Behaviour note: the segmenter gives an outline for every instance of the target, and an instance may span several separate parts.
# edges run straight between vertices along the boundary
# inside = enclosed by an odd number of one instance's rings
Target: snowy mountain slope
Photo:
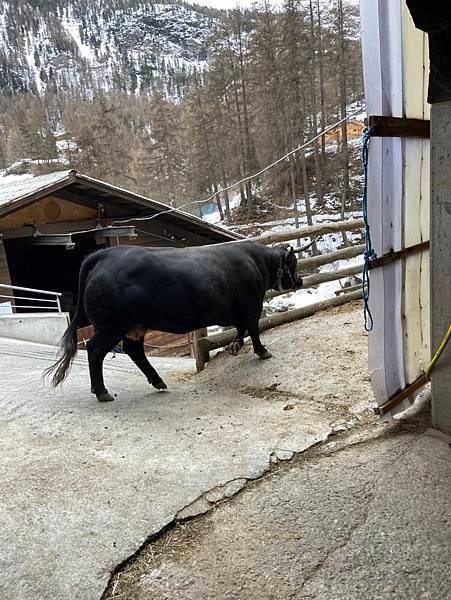
[[[207,49],[216,18],[201,8],[173,3],[162,4],[132,0],[113,0],[107,3],[102,0],[94,0],[88,3],[84,0],[34,0],[22,1],[0,1],[0,93],[13,93],[28,90],[42,94],[47,89],[70,91],[80,90],[88,96],[94,89],[115,90],[136,93],[148,93],[157,82],[162,82],[170,96],[180,95],[187,75],[195,69],[202,70],[206,67]]]

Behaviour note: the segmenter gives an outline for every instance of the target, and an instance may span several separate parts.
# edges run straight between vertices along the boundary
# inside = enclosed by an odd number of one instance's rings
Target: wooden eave
[[[129,218],[146,216],[153,217],[158,213],[163,213],[152,220],[165,223],[177,225],[191,232],[216,241],[222,241],[243,239],[242,235],[224,229],[215,225],[210,224],[197,217],[135,193],[92,178],[72,170],[65,178],[32,192],[21,198],[7,203],[0,207],[0,219],[29,205],[47,196],[61,192],[68,193],[60,195],[70,201],[85,205],[95,206],[97,202],[105,202],[105,208],[108,209],[108,202],[119,200],[122,208],[129,214],[116,217],[118,221]],[[80,191],[90,193],[90,198],[85,199],[80,195]],[[137,215],[130,203],[138,208]],[[140,222],[131,220],[130,226]],[[97,201],[90,203],[90,199]],[[147,222],[143,220],[143,225]]]

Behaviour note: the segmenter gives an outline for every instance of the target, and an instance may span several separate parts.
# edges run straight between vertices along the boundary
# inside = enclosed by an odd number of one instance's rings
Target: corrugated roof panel
[[[19,200],[59,182],[67,180],[72,170],[66,170],[43,175],[36,176],[30,175],[7,175],[0,178],[0,206],[4,206],[12,202]]]

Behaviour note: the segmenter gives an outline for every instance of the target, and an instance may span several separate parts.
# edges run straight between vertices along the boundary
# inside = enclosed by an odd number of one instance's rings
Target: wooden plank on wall
[[[57,197],[48,196],[5,216],[0,218],[0,229],[11,229],[21,227],[26,223],[42,224],[64,222],[77,222],[83,220],[95,219],[97,215],[96,209],[80,205]]]
[[[156,331],[149,331],[145,337],[145,353],[151,356],[185,356],[191,354],[192,336],[189,334],[179,335]],[[86,343],[94,334],[94,328],[90,325],[77,330],[78,349],[86,349]]]
[[[422,340],[423,364],[428,364],[431,358],[431,349],[430,345],[431,335],[430,302],[430,255],[428,251],[422,255],[421,266],[420,303],[422,331]],[[420,212],[421,234],[422,239],[430,239],[430,209],[431,191],[430,160],[431,146],[429,140],[423,140],[421,188]],[[431,107],[427,101],[429,74],[429,36],[424,32],[423,37],[423,117],[429,119],[431,114]]]
[[[126,238],[120,238],[120,245],[135,245],[149,247],[181,247],[211,244],[216,243],[211,239],[183,229],[173,224],[168,224],[155,220],[149,221],[132,221],[130,224],[135,226],[135,231],[138,237],[134,240],[129,240]]]
[[[394,0],[390,3],[361,0],[361,7],[365,88],[368,113],[398,117],[403,117],[402,90],[402,60],[401,27],[402,9],[401,0]],[[402,263],[398,262],[372,272],[370,304],[374,319],[374,329],[369,335],[369,364],[376,400],[380,403],[399,389],[405,386],[403,361],[402,340],[401,302],[403,279]],[[368,196],[369,219],[374,247],[379,256],[402,248],[402,147],[400,138],[375,138],[370,141]]]
[[[390,397],[397,389],[405,387],[402,325],[402,314],[403,262],[387,266],[384,273],[385,314],[384,319],[385,334],[384,338],[386,362],[385,367],[387,390]],[[384,253],[390,248],[396,251],[403,247],[403,190],[402,181],[403,159],[403,147],[401,139],[397,138],[383,139],[383,164],[384,176],[382,186],[382,200],[384,216],[383,223]],[[383,114],[390,114],[395,117],[403,117],[403,78],[402,55],[402,14],[403,0],[392,0],[387,11],[388,15],[388,26],[381,31],[382,54],[386,63],[390,65],[390,78],[383,80],[383,88],[389,91],[390,109]],[[382,5],[381,10],[384,15],[386,6]],[[391,150],[391,156],[386,152],[389,146]],[[390,186],[384,185],[390,182]]]
[[[379,113],[384,111],[383,97],[381,81],[381,46],[379,38],[379,34],[381,27],[378,3],[371,0],[361,0],[361,23],[362,37],[364,42],[362,46],[365,93],[367,101],[367,113]],[[369,335],[368,356],[372,387],[377,401],[387,397],[384,368],[385,360],[383,341],[383,329],[384,298],[382,293],[383,279],[382,271],[378,269],[371,275],[371,288],[370,305],[375,325],[373,332]],[[380,212],[378,208],[381,199],[382,161],[382,138],[375,138],[370,141],[369,156],[368,181],[368,209],[374,247],[379,250],[381,244],[381,233]]]
[[[404,364],[406,381],[411,382],[415,380],[422,371],[422,334],[420,304],[421,265],[422,257],[422,252],[405,257],[405,263],[403,297],[403,324]],[[421,171],[418,167],[421,163],[422,151],[422,140],[411,140],[405,146],[405,167],[404,171],[405,193],[404,199],[405,205],[404,232],[406,245],[415,244],[421,242],[421,235],[419,219],[420,207]]]
[[[417,138],[430,138],[430,122],[424,119],[402,118],[391,117],[380,115],[370,115],[368,118],[368,125],[372,131],[372,135],[376,137],[397,137],[406,138],[410,137]]]
[[[420,306],[422,253],[406,256],[404,275],[403,302],[403,336],[405,377],[407,382],[415,381],[423,370],[422,358],[423,354],[422,350],[423,338]],[[420,120],[424,118],[424,81],[422,76],[424,55],[424,34],[414,26],[409,10],[404,4],[402,29],[403,45],[403,57],[404,113],[407,118]],[[404,246],[412,246],[422,242],[420,213],[422,178],[423,139],[407,139],[403,141],[404,151],[404,167],[403,171],[404,191]],[[399,409],[408,406],[409,401],[407,397]]]
[[[191,354],[191,344],[192,340],[190,334],[179,335],[154,331],[152,331],[146,334],[144,343],[146,355],[155,356],[186,356]]]
[[[7,285],[11,285],[11,281],[10,274],[6,252],[4,244],[0,238],[0,283]],[[0,304],[7,304],[7,312],[11,311],[10,310],[9,305],[10,302],[13,312],[15,308],[14,300],[6,298],[0,298]],[[3,289],[0,288],[0,293],[7,295],[13,295],[11,290]]]
[[[7,285],[11,285],[10,273],[7,260],[6,253],[3,241],[0,238],[0,283]]]
[[[422,336],[422,364],[427,365],[431,358],[431,348],[430,344],[431,336],[430,297],[431,290],[430,283],[430,252],[422,252],[420,267],[420,317]],[[429,140],[423,140],[422,145],[421,181],[420,212],[420,231],[422,239],[429,239],[430,235],[430,146]]]

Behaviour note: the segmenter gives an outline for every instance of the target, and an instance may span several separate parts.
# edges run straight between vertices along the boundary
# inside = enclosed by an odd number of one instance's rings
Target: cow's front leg
[[[229,353],[233,355],[237,355],[243,346],[244,344],[244,336],[246,331],[244,327],[237,326],[237,337],[228,345],[226,349]]]
[[[143,337],[138,340],[132,340],[128,338],[123,338],[123,349],[126,354],[128,354],[131,359],[146,377],[149,383],[158,390],[163,390],[167,389],[167,386],[156,371],[149,362],[145,354],[144,347],[144,339]]]
[[[258,320],[252,323],[249,327],[248,331],[252,341],[254,352],[256,354],[262,359],[268,359],[273,356],[261,342],[260,337],[258,324]]]

